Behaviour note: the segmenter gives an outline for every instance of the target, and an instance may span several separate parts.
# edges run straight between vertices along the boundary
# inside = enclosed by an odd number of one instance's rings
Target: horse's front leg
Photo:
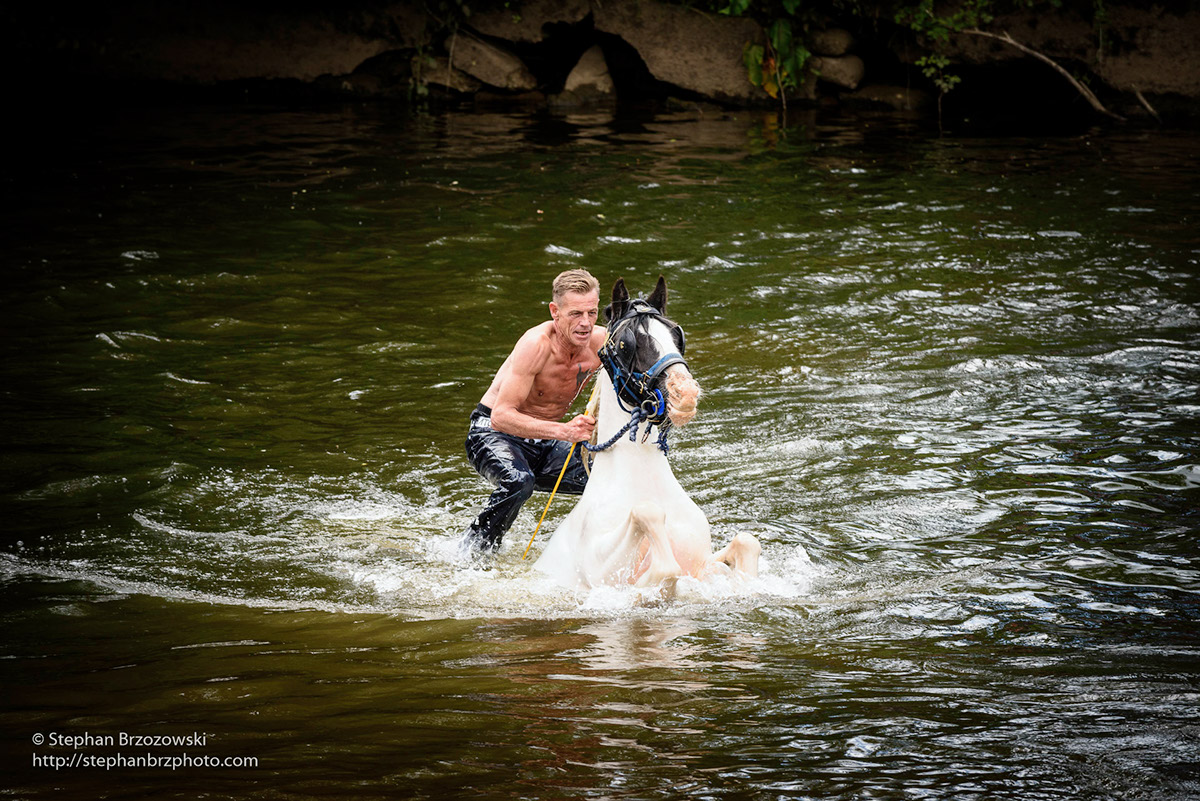
[[[630,579],[630,583],[637,587],[653,587],[670,578],[677,578],[684,572],[674,554],[665,522],[665,513],[660,505],[650,502],[642,502],[631,510],[629,520],[630,530],[638,543],[637,566]]]
[[[678,575],[682,572],[670,549],[665,530],[663,510],[656,504],[645,502],[633,507],[619,528],[604,536],[590,539],[590,561],[592,567],[587,571],[591,584],[629,584],[640,587],[653,586],[667,576]]]

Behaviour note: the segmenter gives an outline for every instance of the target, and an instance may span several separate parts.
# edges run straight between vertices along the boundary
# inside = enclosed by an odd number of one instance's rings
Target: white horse
[[[685,575],[702,580],[720,574],[756,577],[761,546],[752,534],[741,533],[714,555],[708,518],[679,484],[666,457],[666,433],[672,425],[683,426],[694,417],[700,389],[683,360],[684,340],[682,329],[666,317],[666,285],[662,276],[648,300],[630,300],[622,278],[614,284],[611,306],[605,309],[610,337],[600,355],[606,369],[597,376],[599,404],[595,439],[611,445],[596,454],[588,484],[576,506],[558,527],[535,567],[568,587],[630,586],[651,588]],[[632,428],[638,438],[632,442],[626,431]]]

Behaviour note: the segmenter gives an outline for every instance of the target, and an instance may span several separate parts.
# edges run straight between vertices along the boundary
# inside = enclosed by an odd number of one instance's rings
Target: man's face
[[[550,309],[557,331],[568,343],[575,347],[585,347],[590,340],[591,334],[598,317],[599,293],[594,291],[589,293],[568,292],[563,295],[560,303],[550,302]]]

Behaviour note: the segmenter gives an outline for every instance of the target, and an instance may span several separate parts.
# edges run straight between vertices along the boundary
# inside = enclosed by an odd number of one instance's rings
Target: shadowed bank
[[[828,107],[882,109],[957,131],[989,132],[1080,131],[1095,123],[1117,126],[1195,125],[1200,87],[1200,58],[1194,45],[1200,33],[1200,14],[1188,3],[1015,2],[981,0],[956,7],[902,0],[861,4],[707,0],[696,3],[560,0],[428,4],[366,0],[350,3],[208,3],[198,7],[125,0],[94,7],[16,4],[3,15],[16,106],[37,115],[120,100],[148,103],[204,102],[317,104],[362,101],[408,112],[449,108],[515,112],[601,110],[772,109],[784,112]]]

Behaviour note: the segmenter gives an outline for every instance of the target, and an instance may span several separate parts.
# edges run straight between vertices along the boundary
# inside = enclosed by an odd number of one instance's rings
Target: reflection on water
[[[28,765],[33,732],[210,732],[213,754],[259,756],[259,771],[163,775],[25,772],[13,785],[21,796],[151,794],[257,795],[263,797],[488,795],[507,798],[664,797],[1190,798],[1200,794],[1196,729],[1200,339],[1196,181],[1200,139],[1186,132],[1107,130],[1064,140],[931,139],[913,123],[884,116],[677,113],[637,118],[486,114],[394,119],[378,112],[181,109],[119,112],[65,137],[59,130],[5,181],[22,205],[8,251],[10,286],[4,297],[5,527],[0,565],[6,629],[4,680],[28,690],[1,713],[16,764]],[[575,593],[550,585],[519,559],[542,504],[524,510],[494,564],[459,566],[453,543],[487,493],[461,455],[465,418],[518,334],[544,316],[549,278],[576,264],[641,287],[665,273],[704,395],[701,415],[675,438],[673,467],[712,522],[717,543],[749,530],[764,543],[764,576],[750,587],[688,585],[666,605],[620,589]],[[557,499],[535,553],[571,504]]]

